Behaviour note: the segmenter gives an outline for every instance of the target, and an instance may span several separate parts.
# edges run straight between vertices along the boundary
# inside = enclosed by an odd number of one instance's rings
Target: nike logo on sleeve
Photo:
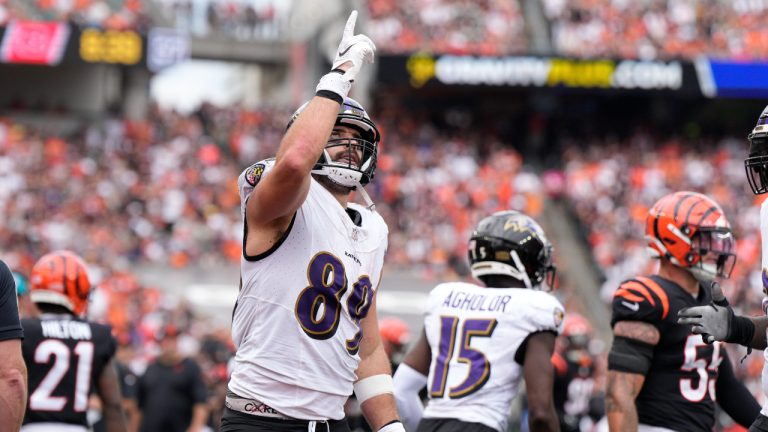
[[[637,302],[631,303],[625,301],[621,301],[622,305],[635,312],[637,312],[638,311],[640,306],[639,305]]]

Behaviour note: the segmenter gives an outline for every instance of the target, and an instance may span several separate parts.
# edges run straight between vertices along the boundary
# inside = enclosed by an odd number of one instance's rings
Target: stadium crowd
[[[768,54],[768,39],[761,26],[768,14],[768,3],[761,1],[728,1],[718,0],[696,1],[652,1],[591,0],[563,1],[559,0],[541,0],[548,20],[554,49],[558,54],[582,57],[608,57],[648,59],[691,58],[704,54],[711,57],[747,60],[765,58]]]
[[[145,0],[39,0],[19,2],[7,1],[0,1],[0,25],[6,25],[9,21],[17,19],[27,20],[58,21],[68,21],[83,27],[89,27],[93,26],[116,30],[147,30],[149,25],[149,17]]]
[[[254,39],[263,39],[270,40],[283,36],[281,22],[285,17],[280,14],[285,8],[280,8],[280,2],[275,0],[228,0],[224,1],[210,0],[201,1],[183,0],[156,0],[165,14],[170,19],[178,30],[191,33],[197,36],[221,36],[243,40]]]
[[[486,0],[482,1],[450,0],[370,0],[368,4],[370,16],[369,33],[383,52],[408,54],[420,50],[427,50],[438,53],[491,55],[521,53],[526,50],[528,41],[525,34],[524,24],[519,3],[515,1]]]
[[[146,123],[115,119],[90,127],[77,137],[68,139],[40,133],[5,120],[0,126],[0,163],[4,168],[0,177],[0,213],[6,222],[0,229],[0,244],[12,245],[6,259],[19,269],[26,269],[45,251],[69,247],[100,268],[127,268],[129,264],[146,262],[163,263],[180,269],[192,263],[205,266],[226,260],[238,263],[243,235],[237,227],[240,216],[235,181],[243,166],[275,154],[289,112],[268,108],[253,111],[205,105],[192,116],[157,109]],[[497,138],[480,140],[464,128],[445,132],[420,114],[393,111],[382,112],[380,125],[385,137],[376,176],[370,192],[391,228],[390,251],[387,258],[390,268],[415,268],[427,276],[467,275],[465,244],[471,227],[480,216],[507,207],[519,208],[535,216],[542,209],[542,185],[537,175],[524,165],[520,155]]]
[[[567,56],[653,59],[692,58],[701,55],[742,60],[767,58],[768,37],[761,27],[768,14],[768,3],[764,1],[728,1],[718,0],[696,1],[556,0],[539,0],[545,20],[541,21],[549,29],[553,53]],[[408,54],[420,50],[451,54],[495,55],[522,54],[529,52],[529,39],[520,7],[521,2],[485,1],[477,3],[458,0],[373,0],[368,3],[371,18],[370,33],[383,52]]]
[[[761,26],[768,16],[768,2],[761,0],[654,1],[598,0],[539,0],[544,19],[538,22],[549,30],[553,53],[569,56],[654,59],[693,58],[700,55],[741,60],[763,59],[768,57],[768,37]],[[436,53],[486,55],[524,54],[530,52],[530,29],[526,29],[520,2],[493,0],[474,2],[463,0],[371,0],[367,2],[369,14],[368,31],[383,53],[409,54],[422,49]],[[282,36],[285,8],[275,1],[235,0],[218,1],[164,0],[36,0],[32,2],[0,1],[0,26],[14,19],[70,21],[81,26],[97,26],[110,29],[147,30],[154,20],[163,25],[159,17],[151,18],[155,10],[163,12],[164,19],[179,29],[200,36],[218,35],[240,39],[274,39]]]

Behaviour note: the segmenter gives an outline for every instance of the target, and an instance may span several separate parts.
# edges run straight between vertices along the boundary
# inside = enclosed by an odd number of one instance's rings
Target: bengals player
[[[56,251],[42,257],[32,269],[30,280],[30,297],[40,310],[40,316],[21,320],[25,336],[22,347],[23,355],[29,371],[28,390],[29,397],[22,432],[60,431],[73,432],[88,431],[87,414],[89,396],[94,389],[103,401],[103,413],[108,431],[121,432],[126,431],[120,388],[114,362],[116,343],[112,336],[110,327],[88,321],[82,318],[85,313],[91,288],[86,266],[80,257],[70,251]]]
[[[608,379],[606,399],[606,408],[610,431],[711,431],[715,422],[715,401],[739,424],[748,427],[757,416],[760,408],[750,392],[735,378],[730,361],[719,343],[707,344],[699,334],[691,334],[688,327],[677,323],[678,311],[689,306],[708,305],[711,301],[711,290],[716,277],[728,278],[735,263],[735,244],[730,226],[720,206],[707,196],[693,192],[676,192],[662,198],[650,209],[646,223],[646,237],[652,256],[661,262],[657,274],[646,277],[637,277],[624,282],[614,294],[612,323],[614,338],[608,361]]]
[[[595,378],[597,370],[595,358],[589,351],[589,346],[592,336],[592,326],[581,314],[572,313],[565,320],[563,334],[560,345],[560,349],[555,351],[552,360],[555,372],[554,379],[554,404],[560,420],[560,428],[562,432],[573,432],[581,430],[581,420],[590,414],[591,403],[595,390]]]

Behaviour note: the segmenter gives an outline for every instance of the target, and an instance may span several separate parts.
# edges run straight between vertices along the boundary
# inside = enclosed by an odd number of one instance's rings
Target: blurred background
[[[112,324],[122,349],[124,362],[139,376],[158,351],[156,332],[169,322],[181,329],[179,348],[203,365],[213,407],[219,406],[231,349],[229,322],[237,292],[242,236],[236,178],[252,162],[274,155],[290,114],[313,94],[316,81],[327,71],[349,10],[360,10],[356,32],[368,34],[378,46],[376,62],[355,83],[352,96],[363,103],[383,134],[376,180],[367,188],[390,227],[390,245],[378,301],[380,317],[391,318],[382,329],[392,341],[394,361],[421,330],[422,303],[436,282],[470,279],[465,249],[471,228],[483,216],[504,208],[524,211],[542,223],[555,247],[560,282],[555,294],[578,319],[589,340],[579,347],[599,366],[609,339],[609,298],[623,279],[655,270],[645,254],[644,221],[649,205],[670,191],[693,190],[708,194],[722,205],[736,230],[739,260],[723,289],[741,313],[761,314],[759,200],[749,191],[744,172],[746,138],[768,98],[768,0],[369,0],[299,0],[0,0],[0,256],[23,279],[40,255],[62,247],[80,253],[89,264],[96,286],[88,316]],[[761,355],[751,355],[735,367],[760,400]],[[599,401],[602,377],[598,366],[586,396]],[[724,416],[719,430],[739,430]],[[562,339],[561,354],[568,351],[568,338]],[[585,413],[581,430],[591,427]]]

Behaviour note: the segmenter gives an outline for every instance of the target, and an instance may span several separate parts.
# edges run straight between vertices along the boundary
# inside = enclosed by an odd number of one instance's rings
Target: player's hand
[[[342,76],[345,81],[352,82],[355,78],[364,63],[373,63],[376,47],[372,40],[368,37],[362,34],[354,35],[354,30],[356,23],[358,13],[355,9],[350,15],[346,23],[341,40],[334,59],[332,69],[338,69],[344,72]]]
[[[713,281],[711,286],[712,298],[712,303],[708,305],[684,308],[679,311],[677,323],[691,325],[693,334],[701,334],[704,342],[709,343],[716,341],[728,341],[731,336],[734,318],[734,314],[718,283]]]

